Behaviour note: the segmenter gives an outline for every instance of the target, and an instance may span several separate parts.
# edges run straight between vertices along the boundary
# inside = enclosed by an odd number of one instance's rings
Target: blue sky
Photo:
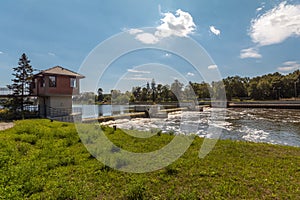
[[[300,0],[289,1],[267,0],[263,1],[253,0],[242,1],[234,0],[221,1],[217,0],[162,1],[152,0],[88,0],[53,0],[49,1],[29,0],[3,0],[0,4],[0,87],[10,83],[12,68],[16,66],[19,58],[23,52],[26,53],[35,69],[45,69],[59,65],[75,71],[78,71],[92,50],[97,46],[113,36],[123,31],[131,32],[133,37],[143,43],[159,43],[161,39],[165,39],[169,37],[191,38],[203,47],[214,63],[205,67],[219,71],[221,77],[238,75],[251,77],[275,72],[288,73],[300,68]],[[181,60],[171,52],[146,50],[122,56],[110,64],[110,69],[106,70],[105,77],[98,81],[98,86],[89,86],[85,83],[84,90],[93,90],[100,85],[107,92],[114,86],[123,90],[128,89],[133,85],[143,85],[148,80],[155,78],[162,83],[169,83],[176,78],[188,81],[200,81],[204,79],[192,69],[187,62]],[[159,32],[148,35],[143,32],[138,32],[144,27],[153,27]],[[163,73],[152,74],[153,71],[157,71],[161,68]],[[149,63],[154,63],[153,70]],[[162,74],[166,76],[157,77]],[[111,47],[110,52],[115,48]],[[87,76],[86,80],[91,79]]]

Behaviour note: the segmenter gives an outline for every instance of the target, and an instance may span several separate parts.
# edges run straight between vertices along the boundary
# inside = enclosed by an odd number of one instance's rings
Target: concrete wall
[[[52,96],[50,97],[49,98],[49,103],[50,107],[57,108],[62,108],[71,109],[72,107],[72,96]]]
[[[47,98],[45,97],[39,97],[38,99],[39,111],[40,117],[46,117],[46,112]]]
[[[39,97],[40,115],[42,117],[47,117],[60,116],[72,114],[72,96],[53,96],[49,97]]]

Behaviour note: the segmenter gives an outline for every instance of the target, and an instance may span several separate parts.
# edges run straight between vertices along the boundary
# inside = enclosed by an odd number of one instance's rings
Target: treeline
[[[283,75],[277,72],[272,74],[254,77],[253,78],[236,76],[228,77],[218,82],[207,83],[203,82],[199,83],[193,82],[189,82],[188,86],[176,80],[170,85],[156,84],[154,79],[149,83],[142,87],[138,86],[132,88],[132,91],[123,93],[118,90],[111,90],[111,94],[103,94],[103,91],[100,87],[97,95],[92,92],[83,93],[79,96],[75,97],[75,100],[83,102],[87,101],[91,102],[110,103],[146,102],[172,102],[190,100],[200,100],[220,99],[225,96],[224,92],[225,90],[227,100],[239,99],[240,100],[277,100],[281,98],[285,98],[300,97],[300,70],[298,70],[286,75]]]
[[[272,74],[269,74],[252,78],[242,78],[238,76],[230,77],[223,79],[224,84],[227,98],[229,101],[233,98],[247,98],[255,100],[277,100],[281,98],[287,98],[298,97],[300,94],[299,88],[300,84],[300,70],[297,70],[292,73],[285,75],[283,75],[277,72]]]

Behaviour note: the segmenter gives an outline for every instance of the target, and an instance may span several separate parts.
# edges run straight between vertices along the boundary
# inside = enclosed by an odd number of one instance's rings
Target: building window
[[[40,83],[40,87],[45,87],[45,81],[44,76],[42,79],[41,77]]]
[[[70,87],[75,88],[77,87],[77,83],[76,78],[70,78]]]
[[[49,76],[49,87],[56,87],[56,76]]]

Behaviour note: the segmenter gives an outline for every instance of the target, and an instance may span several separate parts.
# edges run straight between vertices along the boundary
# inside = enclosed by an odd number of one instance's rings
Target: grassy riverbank
[[[133,174],[122,172],[106,167],[91,156],[82,144],[73,124],[54,122],[47,120],[26,120],[17,122],[13,128],[0,132],[0,199],[7,199],[137,199],[141,196],[145,199],[212,199],[300,199],[300,148],[232,141],[219,141],[213,150],[203,159],[199,159],[197,155],[204,139],[196,138],[191,146],[185,154],[173,164],[163,169],[149,173],[141,174]],[[106,127],[105,131],[110,139],[117,145],[134,152],[148,152],[162,147],[171,141],[174,136],[163,134],[154,136],[148,139],[135,139],[119,130],[115,131]]]

